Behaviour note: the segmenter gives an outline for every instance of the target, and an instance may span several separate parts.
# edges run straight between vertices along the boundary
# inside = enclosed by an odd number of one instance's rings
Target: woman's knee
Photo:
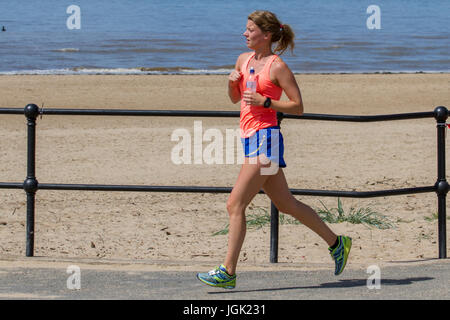
[[[233,199],[235,198],[230,197],[227,202],[226,204],[229,215],[234,215],[243,214],[247,205],[238,199]]]

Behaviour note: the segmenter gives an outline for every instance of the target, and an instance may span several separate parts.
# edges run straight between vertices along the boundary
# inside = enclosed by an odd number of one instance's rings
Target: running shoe
[[[330,254],[333,259],[335,262],[335,275],[338,275],[342,273],[346,265],[348,258],[349,253],[352,245],[352,240],[350,237],[342,236],[338,236],[338,246],[334,249],[329,248]]]
[[[204,283],[211,286],[215,287],[219,287],[227,289],[231,289],[235,288],[236,280],[236,275],[231,276],[227,273],[224,265],[223,264],[213,270],[212,270],[207,273],[198,273],[197,278]]]

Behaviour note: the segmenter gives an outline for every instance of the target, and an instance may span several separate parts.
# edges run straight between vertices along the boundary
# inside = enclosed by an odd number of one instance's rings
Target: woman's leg
[[[263,189],[281,213],[282,212],[291,215],[313,231],[323,238],[330,247],[335,243],[337,236],[322,220],[314,210],[296,199],[289,190],[285,176],[281,168],[276,175],[268,176],[268,178],[263,185]]]
[[[258,164],[250,164],[247,157],[245,162],[242,166],[235,185],[233,188],[227,203],[227,208],[229,215],[229,224],[228,249],[224,264],[229,274],[232,275],[236,272],[236,267],[240,252],[246,233],[246,228],[245,209],[257,193],[259,192],[266,181],[271,176],[265,175],[261,175],[261,167],[265,167],[258,160]]]

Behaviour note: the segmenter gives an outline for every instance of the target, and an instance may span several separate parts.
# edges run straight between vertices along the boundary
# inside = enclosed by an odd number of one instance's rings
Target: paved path
[[[175,271],[173,266],[167,266],[168,271],[164,271],[164,266],[159,265],[156,271],[117,267],[113,264],[106,266],[80,264],[79,283],[76,279],[77,272],[71,274],[67,273],[67,267],[74,263],[66,262],[47,262],[43,268],[41,260],[31,266],[32,260],[22,263],[0,260],[0,299],[50,299],[67,300],[101,299],[200,300],[296,300],[363,299],[367,300],[380,299],[441,299],[450,300],[450,259],[440,260],[436,259],[425,263],[414,262],[385,266],[380,269],[380,289],[368,289],[367,284],[368,278],[375,275],[367,273],[367,268],[346,269],[341,276],[335,277],[330,268],[323,270],[285,270],[281,267],[271,271],[243,271],[238,274],[237,287],[232,291],[205,286],[196,279],[195,265],[193,271]],[[75,287],[79,284],[81,289],[68,289],[68,281],[71,288]],[[199,267],[198,271],[205,271],[203,267]],[[370,284],[376,284],[373,280]]]

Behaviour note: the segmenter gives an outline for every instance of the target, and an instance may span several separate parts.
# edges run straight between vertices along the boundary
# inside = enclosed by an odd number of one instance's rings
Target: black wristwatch
[[[264,103],[264,108],[269,108],[271,105],[271,99],[267,97]]]

